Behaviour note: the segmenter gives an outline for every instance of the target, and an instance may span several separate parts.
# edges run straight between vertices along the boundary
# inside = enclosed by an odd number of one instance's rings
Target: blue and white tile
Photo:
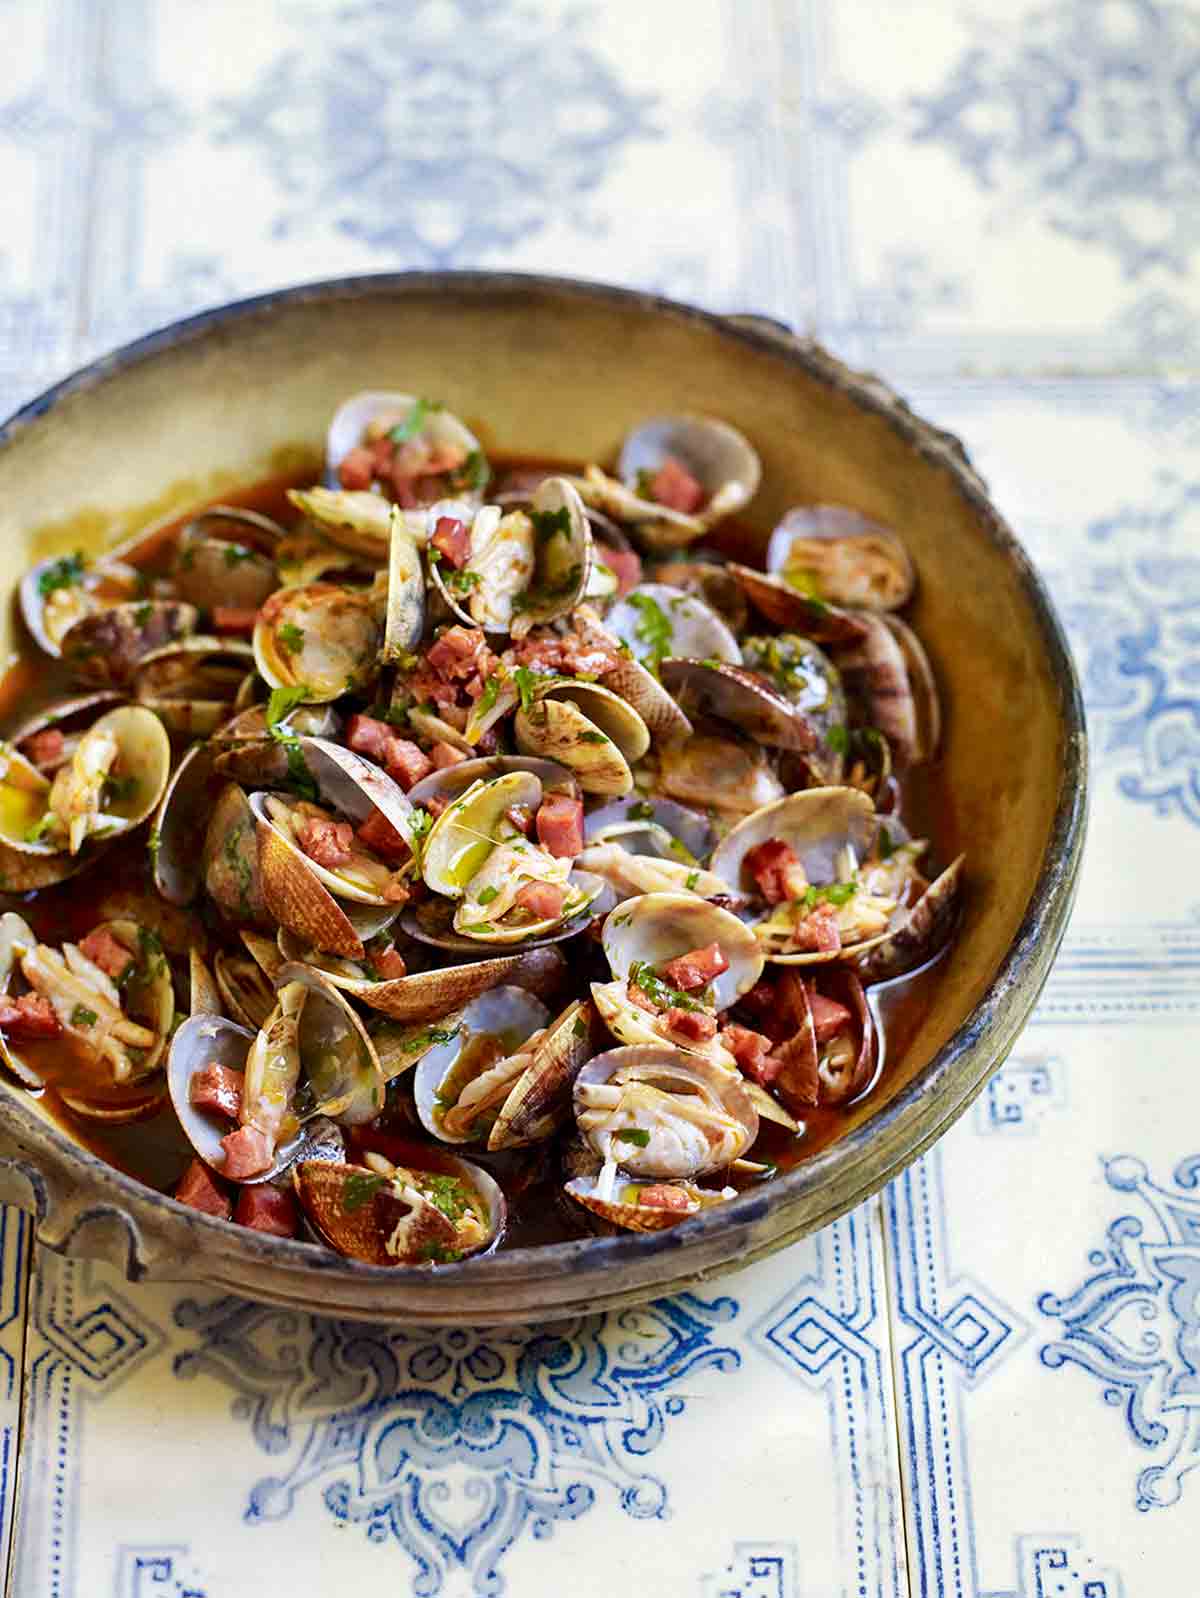
[[[810,1241],[725,1283],[636,1310],[539,1329],[470,1332],[354,1326],[256,1306],[204,1290],[126,1285],[110,1271],[41,1255],[32,1305],[15,1589],[26,1598],[147,1598],[151,1592],[198,1598],[248,1590],[273,1598],[310,1586],[314,1571],[337,1571],[338,1585],[474,1597],[562,1590],[585,1596],[644,1585],[697,1598],[796,1598],[812,1594],[907,1596],[878,1208],[873,1202]]]
[[[1200,161],[1194,141],[1200,14],[1176,0],[946,0],[881,9],[873,0],[839,0],[828,6],[796,6],[790,35],[794,80],[802,86],[791,141],[819,222],[814,251],[818,330],[850,358],[893,371],[981,373],[1195,369],[1196,267],[1200,243]]]

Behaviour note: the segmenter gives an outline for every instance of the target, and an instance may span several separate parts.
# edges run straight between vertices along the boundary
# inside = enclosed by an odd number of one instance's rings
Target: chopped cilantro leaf
[[[651,595],[633,592],[627,596],[627,602],[637,610],[640,618],[634,629],[635,635],[646,648],[643,660],[655,674],[661,661],[671,653],[674,629],[671,620]]]
[[[281,644],[290,654],[297,654],[304,647],[305,635],[304,630],[290,622],[282,625],[278,630],[278,636]]]
[[[470,451],[463,465],[448,474],[447,480],[449,489],[454,493],[471,492],[481,492],[486,488],[491,476],[491,470],[481,451]]]
[[[637,820],[653,820],[655,813],[654,807],[649,801],[639,800],[630,804],[627,812],[630,819]]]
[[[125,777],[109,775],[104,782],[103,795],[104,803],[123,803],[135,797],[138,789],[137,779],[132,776]]]
[[[858,890],[858,883],[854,880],[844,883],[835,883],[823,886],[810,885],[798,905],[806,911],[812,911],[819,903],[827,903],[835,907],[845,906]]]
[[[582,1039],[588,1035],[588,1028],[581,1016],[575,1018],[572,1028],[572,1036]]]
[[[611,741],[606,735],[597,730],[580,732],[579,736],[581,742],[594,745],[606,744]]]
[[[833,752],[844,756],[849,752],[850,736],[846,725],[836,724],[829,728],[826,734],[826,742]]]
[[[401,445],[413,439],[422,429],[430,411],[440,409],[440,405],[423,398],[418,398],[406,419],[392,428],[388,435],[393,444]]]
[[[464,1256],[463,1251],[446,1247],[436,1242],[430,1242],[422,1246],[419,1252],[420,1260],[433,1263],[454,1263],[462,1260]]]
[[[689,892],[695,889],[699,880],[699,871],[693,871],[687,876],[685,884],[686,888]]]
[[[452,1221],[457,1222],[473,1208],[468,1190],[463,1181],[452,1176],[422,1172],[418,1179],[418,1187],[431,1203]]]
[[[493,671],[486,681],[477,704],[479,714],[485,714],[493,708],[498,700],[501,683],[501,677],[499,671]]]
[[[648,1146],[650,1139],[650,1134],[648,1130],[632,1128],[624,1128],[617,1131],[614,1135],[615,1139],[643,1148]]]
[[[629,982],[638,988],[655,1003],[664,1008],[674,1008],[692,1011],[701,1011],[706,1007],[693,998],[666,983],[651,964],[638,961],[632,964],[629,973]]]
[[[31,843],[40,841],[52,826],[55,819],[53,812],[48,811],[25,832],[25,841]]]
[[[530,518],[533,524],[535,536],[539,545],[544,545],[557,536],[569,536],[571,528],[570,513],[564,505],[557,511],[532,512]]]
[[[82,1004],[76,1004],[72,1011],[71,1018],[71,1025],[75,1027],[88,1028],[95,1025],[98,1019],[98,1013]]]
[[[352,1214],[366,1205],[386,1184],[386,1178],[377,1174],[363,1171],[350,1173],[345,1179],[342,1190],[342,1208],[345,1213]]]
[[[494,886],[487,886],[479,891],[477,898],[477,902],[483,905],[491,904],[499,895],[499,888]]]
[[[56,590],[75,586],[80,583],[85,569],[83,552],[78,552],[53,561],[38,577],[38,592],[44,599]]]
[[[529,712],[534,700],[537,684],[537,675],[525,666],[518,665],[513,668],[513,679],[519,695],[522,710]]]
[[[290,687],[282,687],[273,689],[269,698],[266,717],[268,729],[274,737],[284,741],[287,736],[286,732],[277,730],[279,723],[294,709],[306,699],[310,691],[306,684],[297,684]]]

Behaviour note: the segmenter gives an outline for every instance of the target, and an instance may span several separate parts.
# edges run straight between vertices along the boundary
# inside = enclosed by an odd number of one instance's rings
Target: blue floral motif
[[[558,1521],[578,1519],[594,1505],[598,1487],[613,1486],[626,1513],[635,1518],[663,1517],[668,1509],[666,1484],[642,1468],[686,1403],[672,1388],[694,1369],[735,1370],[741,1362],[737,1351],[714,1340],[714,1328],[737,1317],[736,1301],[683,1295],[639,1309],[576,1320],[550,1330],[526,1328],[485,1333],[355,1326],[225,1298],[206,1303],[186,1299],[176,1307],[177,1324],[198,1334],[199,1346],[175,1358],[178,1376],[212,1375],[235,1391],[234,1414],[248,1422],[261,1449],[279,1458],[280,1469],[252,1486],[245,1518],[251,1522],[285,1518],[307,1487],[321,1483],[326,1507],[337,1520],[361,1524],[372,1542],[398,1541],[419,1568],[412,1591],[423,1598],[440,1593],[450,1569],[462,1567],[485,1598],[504,1592],[499,1560],[524,1531],[545,1539]]]
[[[1166,815],[1177,811],[1200,826],[1200,556],[1193,552],[1200,513],[1200,484],[1169,483],[1165,503],[1143,510],[1125,509],[1090,526],[1087,537],[1098,549],[1059,568],[1051,555],[1048,573],[1072,641],[1088,706],[1093,757],[1098,766],[1117,770],[1120,792]]]
[[[257,145],[292,204],[274,219],[277,236],[325,224],[373,248],[400,254],[409,263],[443,267],[513,246],[558,220],[587,227],[586,202],[630,142],[658,136],[648,117],[656,97],[629,92],[606,62],[581,40],[577,12],[555,25],[541,11],[505,0],[413,0],[400,8],[386,0],[362,0],[333,10],[299,11],[309,42],[277,58],[247,98],[226,102],[223,140]]]
[[[1200,1464],[1200,1156],[1193,1156],[1177,1166],[1172,1188],[1154,1184],[1144,1163],[1131,1155],[1105,1160],[1105,1178],[1113,1190],[1136,1197],[1143,1213],[1122,1215],[1107,1228],[1107,1246],[1088,1255],[1093,1274],[1066,1297],[1044,1292],[1037,1302],[1043,1313],[1062,1322],[1062,1337],[1040,1349],[1041,1362],[1051,1370],[1071,1362],[1101,1381],[1105,1403],[1122,1408],[1132,1440],[1156,1457],[1137,1477],[1136,1503],[1142,1511],[1178,1502],[1185,1477]]]
[[[937,92],[915,103],[922,120],[915,137],[949,147],[987,190],[1020,189],[1019,203],[1006,202],[1006,215],[1037,206],[1055,230],[1112,251],[1130,278],[1156,266],[1184,275],[1200,238],[1198,131],[1200,127],[1200,19],[1185,6],[1149,0],[1062,0],[1014,23],[1006,15],[1001,25],[977,22],[975,41]]]

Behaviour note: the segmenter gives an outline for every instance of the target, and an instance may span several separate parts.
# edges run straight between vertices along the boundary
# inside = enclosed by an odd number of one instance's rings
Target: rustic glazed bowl
[[[553,279],[486,274],[416,274],[360,278],[293,289],[193,317],[98,361],[21,410],[0,433],[0,583],[10,592],[33,559],[89,543],[103,548],[143,525],[279,471],[317,463],[329,412],[347,392],[378,387],[437,394],[495,449],[571,459],[610,460],[631,423],[667,409],[712,412],[744,430],[762,455],[763,483],[747,522],[758,541],[791,504],[825,501],[853,506],[901,533],[920,573],[914,621],[940,678],[947,716],[940,778],[951,803],[941,853],[969,850],[970,892],[959,936],[909,1048],[832,1144],[790,1174],[664,1232],[561,1243],[433,1269],[397,1270],[359,1265],[313,1245],[275,1239],[206,1217],[124,1176],[81,1148],[18,1086],[0,1082],[0,1197],[33,1211],[40,1242],[67,1255],[102,1256],[137,1277],[187,1278],[263,1300],[357,1318],[480,1325],[543,1320],[642,1301],[746,1264],[830,1222],[896,1175],[960,1115],[1008,1053],[1044,983],[1067,921],[1085,830],[1086,747],[1081,697],[1063,636],[1043,587],[956,440],[919,419],[881,382],[852,373],[819,348],[754,318],[724,319],[645,295]],[[2,642],[10,649],[17,622],[9,615]]]

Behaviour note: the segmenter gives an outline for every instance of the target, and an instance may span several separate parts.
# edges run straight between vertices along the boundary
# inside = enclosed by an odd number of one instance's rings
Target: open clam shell
[[[866,630],[863,615],[828,603],[798,590],[782,579],[730,561],[728,569],[738,582],[750,603],[769,621],[780,629],[799,634],[821,644],[848,644],[863,636]]]
[[[221,1139],[236,1125],[232,1120],[224,1121],[197,1108],[191,1100],[191,1084],[194,1076],[210,1064],[218,1064],[231,1071],[244,1072],[249,1051],[255,1039],[255,1032],[220,1015],[197,1014],[182,1022],[172,1041],[166,1072],[169,1095],[179,1123],[196,1154],[208,1165],[219,1172],[226,1158]]]
[[[385,1166],[389,1174],[371,1168],[303,1160],[292,1173],[299,1202],[315,1231],[331,1247],[348,1258],[379,1266],[438,1266],[493,1248],[503,1234],[507,1213],[503,1192],[491,1176],[480,1167],[442,1151],[429,1151],[427,1168]],[[474,1218],[469,1229],[463,1224],[468,1210]]]
[[[189,737],[207,737],[228,719],[245,676],[255,668],[251,645],[240,640],[194,635],[150,652],[140,660],[131,682],[135,699],[156,713],[170,732]]]
[[[940,696],[932,666],[923,645],[913,630],[898,617],[889,615],[882,618],[899,648],[905,664],[913,706],[915,730],[912,748],[904,752],[910,765],[933,759],[940,742],[942,718]]]
[[[643,757],[650,746],[650,735],[644,720],[627,701],[600,683],[558,682],[539,692],[531,708],[519,710],[514,720],[514,735],[521,752],[555,760],[571,769],[584,792],[621,796],[631,791],[633,784],[631,766]]]
[[[398,507],[393,507],[389,532],[389,561],[386,611],[382,658],[386,663],[394,663],[402,656],[413,650],[422,636],[426,614],[426,585],[420,545],[410,530]]]
[[[888,623],[893,619],[864,613],[862,638],[838,650],[837,661],[846,693],[860,720],[878,729],[886,738],[898,765],[905,768],[921,760],[924,746],[917,705],[905,655],[898,637]]]
[[[612,1198],[622,1172],[640,1179],[684,1180],[729,1166],[750,1148],[758,1134],[759,1116],[739,1077],[715,1064],[663,1045],[615,1048],[590,1060],[576,1076],[573,1095],[576,1124],[581,1135],[605,1163],[597,1179],[597,1197]]]
[[[56,858],[78,855],[85,846],[94,847],[138,827],[157,807],[168,782],[171,758],[169,739],[159,719],[146,708],[122,705],[98,717],[77,742],[70,762],[60,767],[51,783],[18,751],[2,746],[0,765],[0,841],[17,852]]]
[[[273,558],[275,549],[285,535],[278,523],[259,513],[234,507],[214,506],[192,519],[181,531],[172,579],[177,597],[205,612],[221,607],[257,610],[279,583]]]
[[[610,1225],[633,1232],[655,1232],[676,1225],[715,1203],[724,1202],[734,1191],[712,1192],[687,1181],[663,1182],[636,1181],[622,1174],[618,1176],[610,1197],[601,1196],[599,1173],[572,1178],[563,1189],[570,1198]]]
[[[443,406],[411,394],[387,391],[364,391],[349,397],[337,408],[329,426],[326,444],[326,481],[330,488],[338,486],[342,464],[350,453],[389,438],[397,451],[407,451],[413,458],[413,475],[418,485],[429,484],[428,497],[418,486],[412,496],[420,503],[430,503],[454,491],[472,495],[478,501],[490,475],[480,441],[462,421]],[[387,488],[393,484],[391,473],[376,479]]]
[[[595,1051],[594,1040],[598,1030],[595,1009],[588,1000],[575,1000],[549,1024],[531,1055],[530,1061],[504,1100],[487,1139],[491,1151],[528,1146],[552,1137],[571,1117],[573,1083],[580,1070]]]
[[[392,508],[388,499],[369,491],[345,491],[321,486],[305,490],[289,490],[288,498],[319,531],[325,547],[331,545],[341,552],[337,558],[343,566],[347,553],[376,566],[388,560]],[[304,551],[291,540],[307,536],[292,534],[288,542],[289,546],[277,552],[277,558],[290,580],[294,569],[304,558]]]
[[[586,843],[618,842],[632,852],[675,861],[690,867],[707,858],[718,840],[716,830],[707,816],[672,800],[637,796],[618,799],[591,811],[585,818],[584,835]]]
[[[839,672],[827,655],[816,644],[793,633],[774,636],[749,636],[742,641],[745,666],[770,680],[776,691],[802,711],[816,735],[816,746],[805,752],[805,766],[819,782],[839,782],[849,741],[846,702]]]
[[[159,893],[171,903],[182,906],[192,903],[207,873],[207,847],[197,855],[196,839],[206,824],[213,779],[213,748],[207,744],[196,744],[189,748],[170,776],[154,818],[150,849],[154,882]],[[221,823],[222,837],[213,853],[221,856],[230,823],[223,811]],[[253,822],[248,828],[253,841]]]
[[[649,893],[629,901],[605,920],[601,944],[615,980],[628,981],[636,966],[644,965],[658,971],[666,962],[716,942],[729,966],[709,984],[715,1011],[724,1011],[753,986],[763,971],[764,957],[752,930],[733,913],[689,894]]]
[[[127,701],[125,696],[116,690],[99,690],[88,693],[68,696],[55,700],[19,724],[9,736],[8,741],[45,775],[50,776],[72,757],[80,739],[100,714]],[[63,735],[56,749],[46,748],[44,753],[25,745],[39,733],[55,730]]]
[[[664,686],[671,692],[687,715],[714,717],[730,723],[762,745],[804,753],[813,748],[818,738],[807,713],[777,690],[765,677],[741,667],[721,662],[670,658],[662,660],[660,672]]]
[[[406,935],[420,942],[459,956],[476,960],[484,949],[509,948],[519,943],[523,951],[545,950],[547,946],[566,941],[585,932],[594,919],[607,913],[616,902],[616,895],[602,877],[583,870],[572,870],[566,879],[568,897],[561,915],[506,928],[491,922],[467,932],[458,929],[459,911],[442,899],[430,899],[402,912],[399,925]]]
[[[244,790],[235,782],[223,782],[212,804],[199,863],[200,878],[208,895],[230,923],[265,930],[274,925],[267,905],[260,872],[256,820]],[[186,817],[189,807],[185,798],[180,799],[179,835],[171,844],[171,858],[177,860],[184,856]],[[177,870],[174,880],[181,891],[186,890],[187,878]],[[167,848],[164,820],[164,836],[159,855],[160,868]],[[193,854],[195,833],[190,834]],[[205,794],[212,791],[206,783]]]
[[[819,505],[789,510],[771,534],[766,551],[766,570],[805,594],[833,604],[860,609],[895,610],[910,600],[915,586],[915,572],[904,542],[890,529],[872,521],[850,508],[833,505]]]
[[[18,963],[21,955],[37,943],[36,935],[20,915],[8,910],[0,916],[0,993],[8,994],[19,969]],[[4,1033],[0,1030],[0,1059],[8,1070],[27,1086],[37,1088],[43,1087],[43,1077],[36,1068],[23,1060],[19,1043],[11,1046]]]
[[[407,797],[412,805],[426,805],[432,800],[448,803],[458,798],[478,781],[486,782],[498,776],[517,771],[529,772],[540,780],[543,793],[565,792],[577,797],[580,791],[573,772],[557,762],[530,756],[492,756],[474,758],[432,772],[408,790]]]
[[[937,954],[950,938],[960,908],[965,876],[965,855],[959,855],[929,886],[900,923],[889,935],[863,954],[857,962],[862,977],[869,982],[886,981],[915,969]]]
[[[701,660],[716,659],[740,666],[743,657],[738,642],[721,616],[700,598],[661,582],[643,582],[618,601],[608,612],[605,624],[643,665],[654,667],[666,656]]]
[[[305,688],[305,703],[325,703],[346,693],[363,691],[377,674],[381,632],[377,603],[370,592],[327,583],[315,583],[280,589],[261,607],[253,636],[253,655],[259,673],[272,688]]]
[[[370,1036],[349,1001],[321,973],[304,964],[287,963],[275,973],[275,986],[280,993],[295,983],[305,990],[305,999],[299,1016],[297,1036],[303,1080],[296,1099],[301,1115],[318,1114],[327,1116],[345,1125],[361,1125],[375,1118],[383,1108],[385,1087],[381,1065]]]
[[[124,687],[131,682],[138,666],[149,654],[194,632],[199,616],[195,606],[169,601],[147,600],[114,604],[81,618],[61,637],[61,655],[78,682],[104,687]]]
[[[421,861],[422,877],[429,888],[445,897],[461,898],[500,840],[507,812],[517,806],[536,811],[542,796],[541,780],[530,770],[513,770],[474,785],[453,801],[435,822],[425,840]]]
[[[729,733],[719,736],[709,732],[699,732],[688,741],[658,750],[653,783],[654,793],[689,804],[701,806],[726,817],[747,815],[784,796],[786,791],[763,747]]]
[[[523,1046],[546,1028],[551,1016],[545,1005],[523,989],[500,985],[473,999],[462,1009],[457,1030],[425,1054],[417,1067],[413,1085],[417,1114],[423,1126],[441,1141],[453,1143],[487,1143],[493,1126],[512,1089],[532,1061]]]
[[[545,999],[561,988],[567,965],[556,948],[543,947],[440,967],[382,981],[371,980],[362,966],[323,955],[286,931],[280,935],[280,949],[286,959],[315,965],[330,983],[377,1011],[400,1023],[437,1021],[482,993],[503,984],[523,988]]]
[[[256,1030],[264,1026],[277,1001],[274,979],[284,962],[271,941],[259,935],[242,933],[244,955],[228,949],[219,950],[214,960],[214,978],[226,1012],[243,1025]]]
[[[61,657],[64,638],[75,624],[108,607],[135,598],[140,591],[142,579],[138,570],[114,560],[102,561],[88,567],[80,555],[47,558],[36,563],[23,577],[18,588],[19,604],[24,621],[36,643],[47,654],[55,658]]]
[[[687,559],[670,559],[658,563],[652,568],[651,575],[654,581],[697,597],[726,624],[735,639],[745,630],[748,618],[748,603],[739,582],[729,571],[724,557],[714,554],[706,556],[702,550],[689,551]],[[673,653],[686,653],[676,648]]]

